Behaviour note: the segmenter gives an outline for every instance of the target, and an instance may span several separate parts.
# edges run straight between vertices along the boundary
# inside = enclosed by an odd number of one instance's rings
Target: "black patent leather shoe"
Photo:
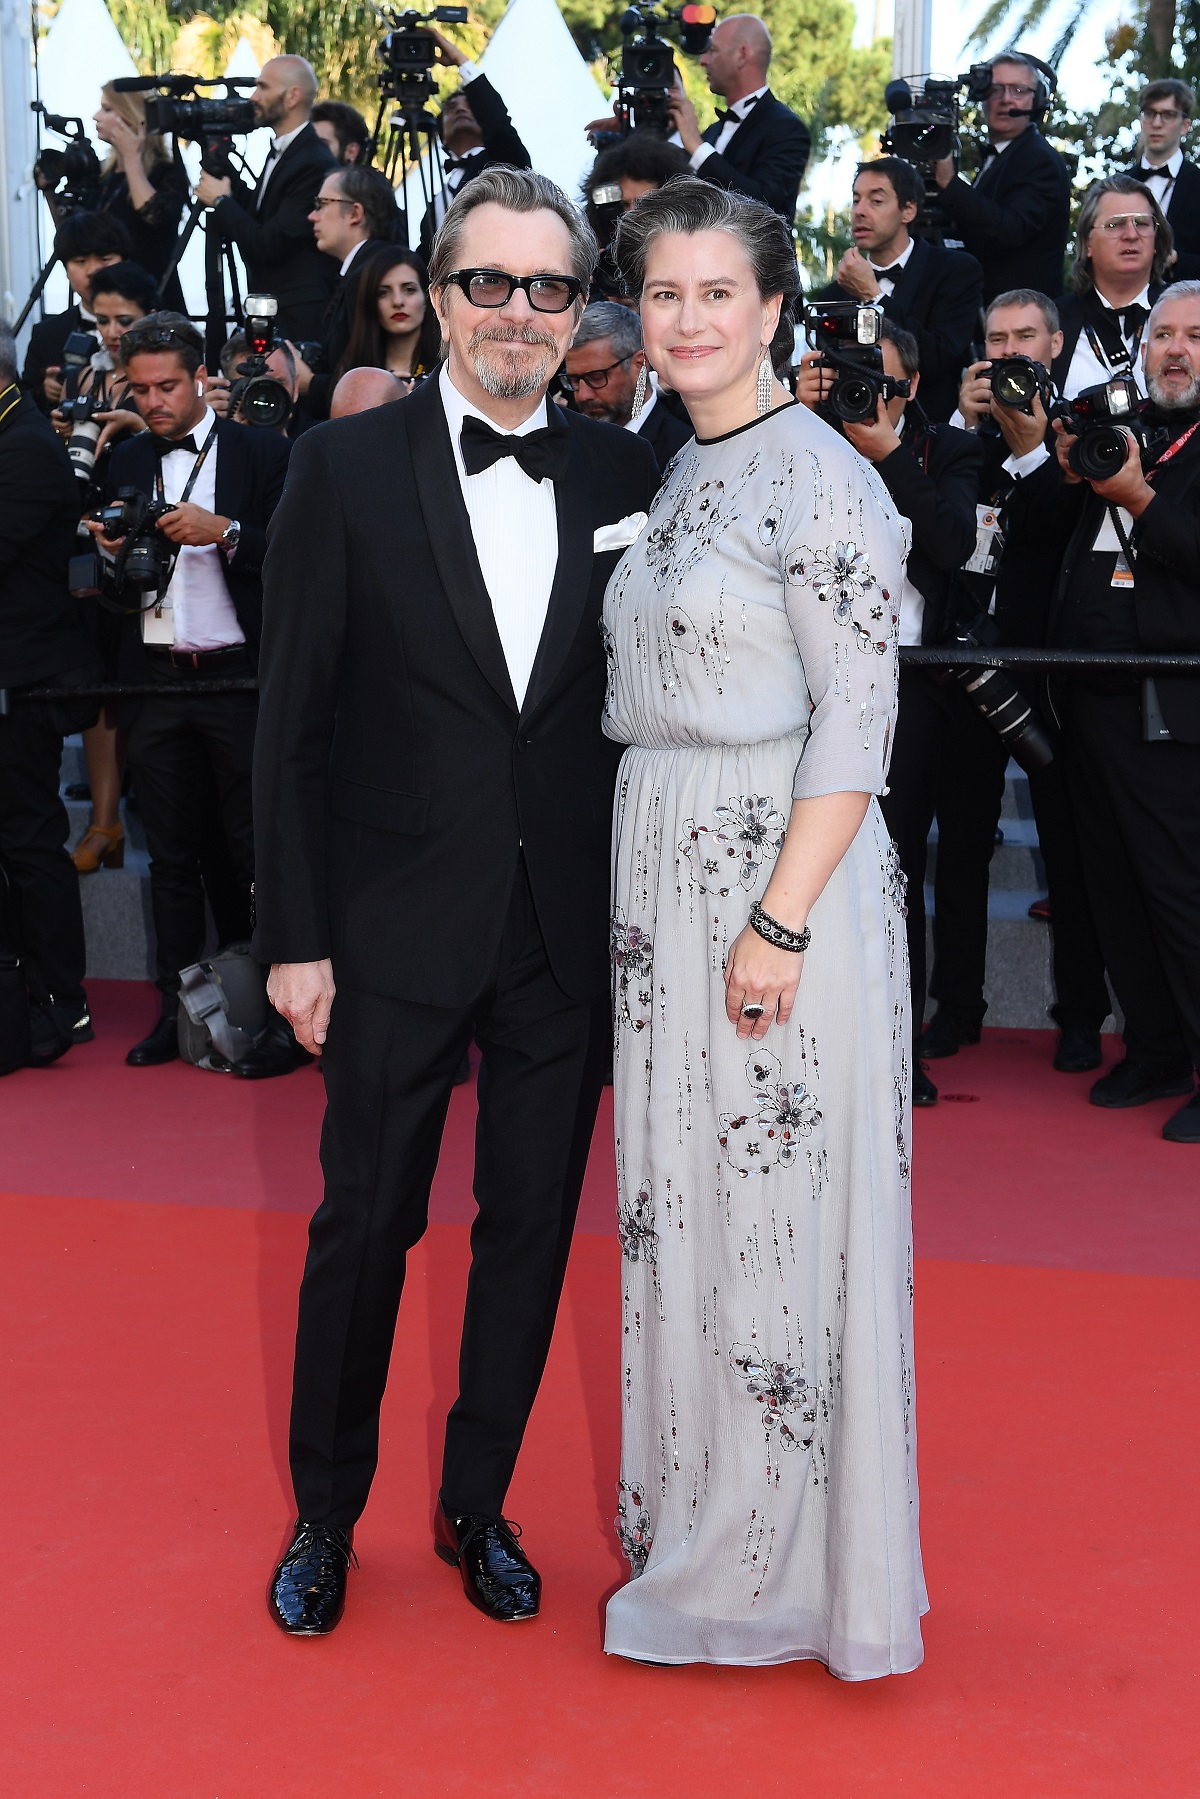
[[[281,1020],[264,1028],[244,1057],[231,1067],[234,1075],[244,1079],[263,1079],[284,1075],[310,1063],[315,1059],[299,1045],[290,1026]]]
[[[521,1621],[537,1617],[540,1605],[541,1579],[517,1543],[521,1527],[499,1518],[475,1514],[448,1517],[439,1503],[435,1518],[435,1551],[444,1562],[458,1566],[467,1598],[480,1610],[497,1621]]]
[[[1128,1109],[1165,1098],[1190,1096],[1194,1088],[1194,1074],[1190,1065],[1182,1064],[1173,1072],[1150,1069],[1127,1056],[1091,1086],[1089,1097],[1091,1104],[1107,1109]]]
[[[268,1606],[273,1619],[285,1633],[294,1636],[316,1636],[330,1633],[343,1615],[348,1569],[352,1560],[358,1566],[352,1546],[352,1534],[338,1527],[297,1521],[291,1544],[272,1575],[268,1591]]]
[[[1080,1026],[1065,1026],[1061,1031],[1053,1060],[1053,1068],[1058,1072],[1079,1073],[1088,1072],[1102,1066],[1100,1031]]]
[[[176,1012],[163,1014],[149,1035],[133,1047],[126,1055],[126,1064],[132,1066],[150,1066],[163,1064],[179,1058],[178,1035]]]
[[[957,1053],[961,1046],[978,1044],[982,1038],[980,1025],[966,1026],[957,1021],[946,1011],[939,1009],[924,1030],[919,1041],[919,1055],[922,1060],[947,1058]]]
[[[1162,1137],[1169,1142],[1200,1144],[1200,1094],[1195,1094],[1188,1103],[1171,1117],[1162,1128]]]
[[[938,1097],[938,1089],[918,1060],[914,1065],[912,1076],[912,1107],[930,1107],[937,1104]]]

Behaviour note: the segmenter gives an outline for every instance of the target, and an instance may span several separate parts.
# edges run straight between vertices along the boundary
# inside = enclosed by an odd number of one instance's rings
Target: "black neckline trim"
[[[779,406],[735,429],[710,439],[701,439],[697,436],[695,440],[698,447],[708,447],[731,439],[762,424],[779,413],[794,407],[800,403],[795,398]]]

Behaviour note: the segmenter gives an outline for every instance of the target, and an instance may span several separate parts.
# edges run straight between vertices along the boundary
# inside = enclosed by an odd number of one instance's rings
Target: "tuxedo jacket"
[[[972,185],[956,175],[938,195],[944,209],[958,229],[966,250],[978,260],[983,272],[983,297],[986,304],[1002,292],[1027,286],[1055,299],[1062,291],[1070,205],[1070,172],[1065,158],[1031,125],[981,172]]]
[[[65,312],[48,316],[32,327],[22,377],[22,384],[29,392],[39,410],[47,417],[52,409],[44,394],[44,379],[48,368],[61,366],[63,349],[68,337],[74,332],[94,329],[84,321],[78,303],[74,302]]]
[[[1168,271],[1169,280],[1200,280],[1200,167],[1185,157],[1175,180],[1168,190],[1168,199],[1164,210],[1174,236],[1176,259]],[[1136,165],[1125,172],[1134,178],[1139,179]]]
[[[977,333],[983,286],[982,268],[974,257],[918,238],[891,294],[880,302],[886,316],[917,339],[920,358],[920,405],[929,420],[947,422],[956,409],[962,373],[970,359],[969,349]],[[854,300],[836,281],[814,295],[817,300]]]
[[[750,196],[773,208],[791,226],[794,221],[799,189],[811,148],[810,132],[803,121],[768,90],[757,102],[733,134],[725,151],[707,157],[696,172],[701,179]],[[714,121],[703,134],[704,142],[715,144],[722,131],[721,121]]]
[[[925,600],[921,642],[934,645],[946,641],[951,626],[951,593],[954,574],[973,553],[976,537],[976,506],[984,450],[972,434],[939,422],[926,431],[906,430],[899,447],[875,466],[899,513],[912,524],[912,545],[906,573]]]
[[[694,437],[694,431],[689,421],[681,420],[659,397],[642,426],[638,427],[636,435],[652,448],[660,473],[665,472],[667,465],[678,451]]]
[[[1107,310],[1093,291],[1082,296],[1073,292],[1065,295],[1056,303],[1063,336],[1062,350],[1051,366],[1051,377],[1060,391],[1068,375],[1075,352],[1086,323],[1102,320]],[[1152,306],[1163,291],[1162,287],[1150,286],[1149,293]]]
[[[273,294],[278,300],[277,328],[280,335],[294,339],[320,337],[326,307],[338,275],[338,263],[317,249],[309,216],[324,177],[338,165],[332,153],[311,125],[305,126],[274,167],[259,210],[255,191],[235,176],[231,197],[220,199],[212,214],[222,238],[237,245],[246,263],[248,291]]]
[[[266,549],[266,529],[281,495],[291,447],[287,439],[272,431],[248,427],[223,418],[217,418],[215,512],[239,522],[242,530],[237,549],[226,561],[226,580],[252,662],[256,662],[262,627],[262,570]],[[132,486],[153,498],[158,457],[153,439],[147,431],[120,442],[112,454],[105,486],[105,502],[113,500],[121,487]],[[123,618],[117,659],[118,679],[133,682],[154,680],[154,671],[144,652],[139,616]]]
[[[301,404],[312,419],[327,419],[336,379],[337,367],[350,341],[359,285],[364,265],[376,250],[392,247],[378,240],[367,240],[359,249],[347,273],[338,275],[333,293],[327,305],[321,337],[323,348],[324,370],[314,377]]]
[[[92,660],[91,644],[67,585],[68,561],[78,548],[79,487],[64,445],[28,395],[22,394],[16,407],[0,422],[0,688],[14,687],[77,668]]]
[[[621,552],[593,554],[594,532],[650,506],[659,481],[652,452],[627,431],[551,406],[551,427],[569,432],[569,465],[557,485],[558,561],[541,641],[524,703],[517,706],[461,490],[437,379],[430,379],[404,399],[355,417],[319,425],[301,438],[269,536],[255,770],[256,956],[264,962],[332,959],[337,983],[422,1004],[458,1007],[480,995],[495,967],[510,893],[522,852],[553,975],[572,1000],[598,997],[608,985],[610,848],[613,789],[620,750],[601,734],[606,670],[600,627],[603,591]]]
[[[488,168],[499,165],[528,170],[532,165],[530,156],[515,128],[501,96],[485,75],[480,74],[461,90],[475,117],[483,137],[482,150],[470,158],[458,190]],[[430,205],[425,212],[420,229],[419,246],[422,254],[428,262],[437,226],[434,207]]]

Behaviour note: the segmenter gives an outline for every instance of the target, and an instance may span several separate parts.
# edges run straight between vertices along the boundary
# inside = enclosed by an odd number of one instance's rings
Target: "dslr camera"
[[[833,368],[837,373],[830,392],[816,410],[828,422],[861,423],[875,419],[879,399],[908,398],[912,387],[909,380],[890,377],[883,372],[882,345],[883,310],[877,305],[839,301],[806,303],[803,315],[806,340],[810,348],[820,352],[821,366]]]
[[[66,139],[66,147],[62,149],[52,147],[43,149],[34,163],[34,172],[43,190],[57,201],[62,209],[97,210],[101,176],[100,162],[88,138],[83,118],[50,113],[40,101],[30,102],[30,109],[41,116],[45,128]]]
[[[271,373],[268,358],[276,346],[275,329],[278,305],[275,296],[259,294],[245,297],[244,328],[250,354],[236,365],[237,379],[231,383],[229,397],[230,417],[237,415],[240,421],[252,427],[275,430],[286,424],[293,410],[293,400],[288,388]]]
[[[86,515],[102,526],[106,539],[121,540],[121,547],[112,563],[93,550],[71,559],[67,581],[73,597],[96,597],[112,611],[130,614],[148,609],[143,596],[151,594],[156,602],[166,593],[176,558],[176,547],[157,530],[158,521],[175,507],[172,503],[153,500],[140,490],[132,486],[119,488],[115,502]]]
[[[1012,758],[1029,774],[1047,766],[1055,759],[1052,740],[1041,716],[1012,680],[1007,671],[968,664],[936,671],[936,678],[945,683],[952,681],[961,686],[978,712],[997,733]],[[999,631],[992,616],[980,611],[957,626],[947,640],[949,645],[971,648],[991,648],[999,641]]]
[[[1054,412],[1074,439],[1067,454],[1070,467],[1077,474],[1090,481],[1106,480],[1123,468],[1128,452],[1128,435],[1132,435],[1143,451],[1157,456],[1170,438],[1166,428],[1150,426],[1143,413],[1145,402],[1132,376],[1122,376],[1081,390],[1073,399],[1059,403]]]
[[[1049,415],[1054,392],[1049,374],[1042,364],[1022,355],[1015,355],[994,360],[989,371],[989,383],[993,397],[1008,408],[1033,416],[1034,401],[1040,398],[1044,409]]]
[[[72,428],[67,447],[76,475],[85,486],[90,481],[95,462],[96,445],[103,426],[95,418],[95,412],[108,409],[108,401],[91,392],[82,395],[77,392],[79,378],[90,363],[99,341],[93,332],[79,331],[68,334],[61,354],[64,394],[57,411]]]
[[[669,21],[679,25],[679,47],[688,55],[699,56],[707,47],[716,23],[716,11],[711,5],[690,3],[674,9],[642,4],[631,5],[619,21],[622,40],[620,67],[615,79],[615,112],[625,130],[642,129],[667,138],[674,128],[669,112],[671,91],[676,84],[675,45],[661,33]]]

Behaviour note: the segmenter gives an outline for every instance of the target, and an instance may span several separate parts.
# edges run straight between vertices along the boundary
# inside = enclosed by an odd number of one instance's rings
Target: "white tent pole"
[[[893,77],[911,78],[929,73],[932,50],[932,22],[933,0],[895,0],[895,11],[893,37]]]
[[[30,8],[25,0],[0,0],[0,306],[8,319],[15,320],[38,273],[37,198],[32,172],[36,138],[33,115],[30,110],[32,53]]]

